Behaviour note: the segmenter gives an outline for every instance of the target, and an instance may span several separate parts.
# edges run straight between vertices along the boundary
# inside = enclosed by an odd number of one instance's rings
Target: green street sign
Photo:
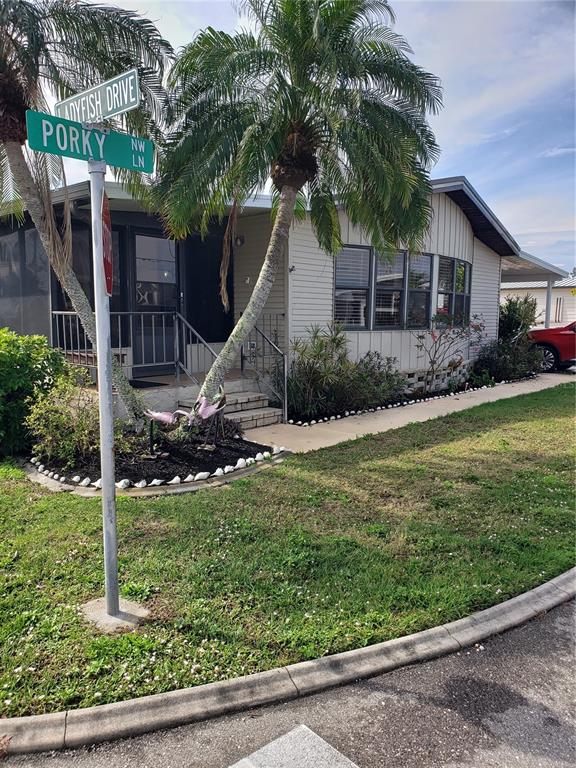
[[[147,173],[152,173],[154,166],[154,145],[150,140],[113,131],[106,132],[102,130],[85,126],[81,123],[43,113],[27,110],[26,119],[28,142],[31,149],[76,159],[102,161],[111,166]]]

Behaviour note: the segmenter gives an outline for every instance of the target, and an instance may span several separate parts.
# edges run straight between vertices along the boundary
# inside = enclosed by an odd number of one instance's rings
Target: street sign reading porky
[[[154,145],[150,140],[114,131],[106,131],[86,126],[81,123],[42,113],[29,110],[25,113],[29,147],[34,150],[87,161],[103,161],[108,165],[151,174],[154,166]]]
[[[75,95],[63,101],[56,103],[55,110],[57,116],[80,122],[96,122],[136,108],[140,105],[141,96],[137,69],[132,69],[92,88]]]

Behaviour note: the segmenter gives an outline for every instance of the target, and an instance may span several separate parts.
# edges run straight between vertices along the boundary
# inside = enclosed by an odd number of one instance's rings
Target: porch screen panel
[[[139,366],[161,366],[174,362],[174,315],[177,305],[177,288],[175,243],[164,238],[151,235],[135,234],[136,265],[136,307],[137,313],[132,320],[132,343],[134,363]]]
[[[335,276],[334,320],[345,327],[356,328],[366,328],[368,324],[368,315],[371,259],[370,248],[345,248],[336,257]]]
[[[137,306],[142,309],[149,308],[156,311],[173,310],[176,306],[176,271],[175,248],[174,242],[163,238],[137,234],[136,239],[136,300]]]
[[[19,333],[50,335],[50,305],[49,301],[50,275],[48,260],[35,229],[21,229],[11,232],[6,232],[0,235],[0,327],[6,326]]]

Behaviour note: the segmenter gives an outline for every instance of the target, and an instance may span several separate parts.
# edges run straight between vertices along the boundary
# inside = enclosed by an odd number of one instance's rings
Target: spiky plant
[[[69,208],[65,206],[63,221],[56,221],[50,197],[50,187],[55,178],[63,174],[61,159],[25,151],[26,131],[25,114],[27,109],[46,111],[49,97],[63,99],[133,67],[138,68],[144,98],[142,107],[125,115],[121,124],[142,136],[156,133],[165,103],[162,79],[165,65],[172,52],[170,44],[164,40],[152,22],[132,12],[117,7],[93,4],[84,0],[0,0],[0,216],[12,215],[21,221],[26,208],[36,228],[51,265],[94,347],[96,336],[92,308],[71,266],[71,234]],[[114,383],[130,415],[136,416],[140,407],[119,365],[114,365]]]
[[[247,0],[242,4],[256,30],[230,34],[207,27],[181,53],[170,77],[175,96],[172,136],[166,145],[155,199],[170,232],[179,238],[196,229],[205,234],[213,217],[223,218],[232,204],[225,237],[221,288],[225,305],[225,277],[236,215],[248,197],[271,181],[279,197],[265,260],[247,306],[206,378],[201,394],[211,396],[218,388],[266,302],[285,247],[298,196],[304,194],[318,242],[331,255],[342,247],[338,211],[341,207],[379,249],[418,244],[428,224],[430,213],[428,168],[439,152],[425,116],[436,111],[442,103],[439,81],[410,60],[408,43],[385,24],[394,17],[387,0]]]

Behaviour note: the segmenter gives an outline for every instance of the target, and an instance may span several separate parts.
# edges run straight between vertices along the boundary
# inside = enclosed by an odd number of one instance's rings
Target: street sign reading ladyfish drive
[[[136,108],[140,105],[141,97],[137,69],[132,69],[96,86],[57,103],[54,108],[57,116],[80,122],[95,122]]]
[[[67,157],[89,161],[103,161],[108,165],[151,174],[154,166],[154,145],[150,140],[114,131],[106,131],[86,126],[81,123],[43,113],[27,110],[26,119],[28,142],[31,149]]]

